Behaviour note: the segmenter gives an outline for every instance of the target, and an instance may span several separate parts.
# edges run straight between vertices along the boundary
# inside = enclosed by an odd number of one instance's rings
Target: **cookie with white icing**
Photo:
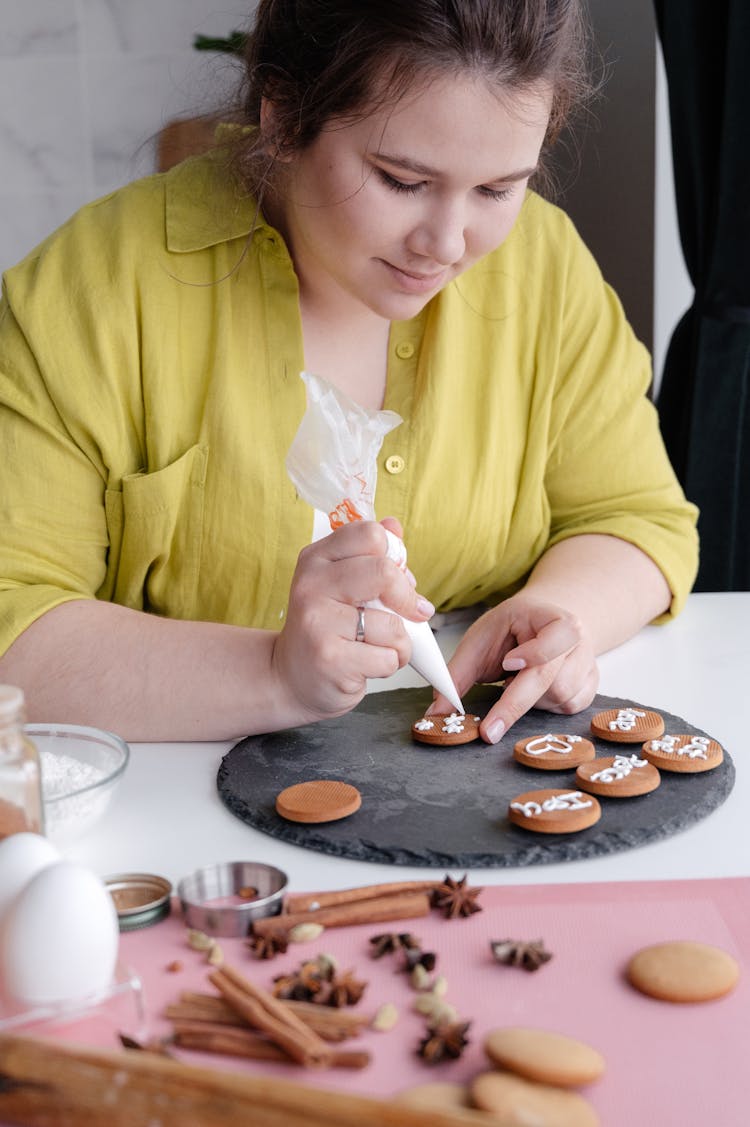
[[[633,797],[653,792],[660,784],[660,775],[658,769],[647,760],[635,754],[621,754],[615,756],[597,758],[578,767],[576,771],[576,782],[586,792],[602,796],[617,798]]]
[[[660,737],[665,730],[664,720],[658,713],[634,706],[610,709],[595,714],[591,721],[591,732],[595,737],[608,741],[622,743],[639,743]]]
[[[571,833],[581,831],[596,823],[601,815],[601,806],[595,797],[570,789],[544,789],[526,792],[518,796],[509,803],[508,816],[513,824],[529,831],[543,833]]]
[[[718,742],[706,736],[690,734],[664,734],[660,738],[647,741],[643,746],[643,754],[648,761],[663,770],[681,773],[697,773],[711,770],[719,766],[723,760],[723,749]]]
[[[514,758],[523,765],[543,770],[557,770],[572,769],[583,763],[595,758],[595,747],[590,741],[578,735],[546,733],[547,734],[526,738],[518,741],[514,747]]]
[[[459,745],[471,742],[479,738],[479,730],[480,716],[454,712],[450,714],[445,714],[424,716],[413,724],[411,730],[412,738],[417,742],[439,746]]]

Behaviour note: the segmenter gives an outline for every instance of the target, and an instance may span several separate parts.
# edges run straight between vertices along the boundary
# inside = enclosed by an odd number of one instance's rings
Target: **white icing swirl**
[[[564,736],[549,733],[528,741],[523,751],[532,756],[539,756],[548,752],[564,755],[570,754],[573,743],[581,741],[582,737],[575,735]]]
[[[648,761],[634,754],[630,756],[617,755],[610,766],[595,773],[590,776],[591,781],[599,781],[606,784],[625,778],[630,774],[632,770],[648,766]]]
[[[534,800],[530,800],[524,803],[512,802],[510,808],[518,811],[528,818],[547,813],[563,812],[591,807],[593,804],[591,799],[583,800],[583,794],[579,791],[571,791],[563,794],[550,796],[540,804]]]
[[[619,710],[616,718],[609,722],[609,730],[630,731],[636,727],[638,717],[645,717],[646,713],[634,708],[625,708]]]
[[[684,755],[691,759],[699,758],[707,760],[710,741],[708,737],[692,735],[687,742],[681,745],[682,736],[664,735],[659,739],[650,740],[646,745],[647,750],[662,751],[680,756]]]

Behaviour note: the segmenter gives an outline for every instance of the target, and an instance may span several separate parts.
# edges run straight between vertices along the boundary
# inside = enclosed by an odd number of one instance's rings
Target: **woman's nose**
[[[441,266],[449,266],[458,262],[463,258],[466,246],[466,226],[463,208],[459,204],[433,205],[415,228],[408,242],[409,249],[423,257],[430,259]]]

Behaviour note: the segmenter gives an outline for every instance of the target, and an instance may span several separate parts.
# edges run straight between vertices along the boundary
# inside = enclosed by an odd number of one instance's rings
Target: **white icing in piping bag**
[[[450,701],[452,707],[464,716],[465,710],[437,641],[427,621],[416,622],[399,615],[412,643],[412,655],[409,663],[416,672]],[[405,571],[407,555],[404,542],[389,530],[384,528],[388,541],[387,556]],[[331,530],[328,515],[316,508],[314,521],[313,542],[329,534]],[[365,606],[393,613],[379,598],[368,602]]]
[[[409,663],[417,673],[449,700],[454,709],[462,715],[466,713],[435,636],[427,622],[415,622],[402,617],[402,620],[412,642],[412,655]]]
[[[301,372],[307,390],[307,408],[286,458],[286,467],[298,494],[316,510],[313,540],[351,520],[375,520],[374,501],[377,474],[377,458],[384,436],[402,422],[401,416],[391,411],[376,411],[362,407],[333,385],[312,373]],[[464,708],[436,639],[427,622],[414,622],[401,617],[412,644],[411,665],[417,673],[449,700],[453,708],[464,715]],[[402,540],[385,528],[388,541],[387,556],[406,571],[406,549]],[[365,605],[393,612],[377,599]]]
[[[449,700],[454,709],[463,715],[465,710],[438,643],[427,621],[416,622],[400,616],[412,643],[412,655],[409,663],[417,673]],[[384,529],[388,540],[387,556],[395,562],[403,571],[406,567],[406,549],[403,541],[388,529]],[[388,610],[380,601],[380,599],[370,604]]]

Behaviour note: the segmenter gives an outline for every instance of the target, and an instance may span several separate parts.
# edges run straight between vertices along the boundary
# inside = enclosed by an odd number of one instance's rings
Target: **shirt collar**
[[[176,166],[165,175],[165,235],[168,250],[180,253],[200,250],[237,238],[247,237],[254,225],[256,231],[271,231],[253,197],[241,195],[231,181],[229,173],[217,153],[211,152],[205,155],[189,159]]]

